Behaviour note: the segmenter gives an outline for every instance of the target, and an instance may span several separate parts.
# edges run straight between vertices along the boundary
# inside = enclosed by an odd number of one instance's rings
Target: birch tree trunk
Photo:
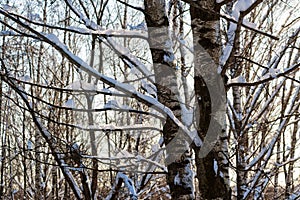
[[[203,140],[211,135],[207,135],[210,124],[214,124],[215,128],[212,131],[220,131],[220,133],[213,133],[219,135],[218,140],[212,150],[203,158],[201,154],[201,147],[194,147],[197,171],[197,177],[199,184],[199,188],[201,199],[230,199],[230,193],[227,154],[227,136],[224,129],[224,122],[220,124],[212,115],[213,106],[221,106],[217,109],[225,110],[225,104],[212,101],[212,95],[216,95],[218,96],[213,98],[219,101],[224,94],[212,93],[209,90],[208,85],[218,85],[215,87],[222,87],[223,82],[221,82],[216,78],[217,68],[219,61],[221,47],[220,36],[220,22],[219,15],[220,9],[215,0],[207,0],[194,2],[187,1],[190,5],[191,23],[194,43],[195,69],[195,75],[194,80],[197,103],[199,107],[198,126],[197,130],[199,137]],[[207,79],[204,81],[204,76]],[[210,58],[206,55],[208,54]]]
[[[176,95],[179,93],[177,83],[177,78],[175,72],[175,66],[172,59],[174,56],[172,50],[164,45],[171,42],[168,33],[169,22],[165,10],[165,0],[144,0],[145,5],[146,21],[148,28],[150,49],[152,56],[156,83],[158,99],[160,102],[170,108],[179,120],[181,117],[181,109],[180,104]],[[169,152],[167,147],[168,162],[167,166],[168,170],[167,179],[167,184],[169,185],[172,199],[194,199],[193,188],[193,173],[191,173],[190,153],[181,149],[187,149],[185,142],[183,140],[171,148],[175,152]],[[179,128],[168,116],[163,127],[163,136],[165,145],[168,145],[176,135],[181,133],[180,132]],[[172,154],[177,152],[187,152],[178,159],[176,155],[172,157]]]
[[[238,137],[238,142],[236,152],[236,181],[237,199],[243,199],[246,185],[247,183],[247,173],[246,168],[247,164],[245,160],[246,155],[248,147],[248,137],[247,132],[242,130],[242,118],[241,95],[241,88],[238,86],[233,86],[232,89],[233,104],[233,108],[236,114],[236,116],[234,119],[235,135]],[[232,79],[237,77],[241,75],[242,71],[241,66],[240,68],[241,63],[240,59],[233,56],[228,58],[228,64],[230,71],[230,75]],[[240,55],[240,32],[241,27],[239,25],[237,28],[238,31],[235,32],[235,38],[233,46],[235,51],[235,55]],[[234,2],[229,2],[231,3],[227,3],[226,8],[227,14],[232,15],[233,6]],[[228,28],[228,37],[233,37],[233,33],[230,32],[230,28]]]

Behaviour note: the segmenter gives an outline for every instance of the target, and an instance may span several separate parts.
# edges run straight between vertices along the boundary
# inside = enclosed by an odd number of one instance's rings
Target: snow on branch
[[[156,113],[138,110],[132,108],[126,105],[114,106],[109,105],[107,104],[102,108],[94,108],[90,109],[82,108],[76,108],[75,103],[73,99],[69,99],[65,102],[63,106],[56,105],[52,103],[50,103],[44,100],[24,91],[23,90],[23,94],[27,96],[27,95],[37,100],[42,103],[46,104],[49,108],[55,108],[75,111],[76,112],[96,112],[111,111],[122,112],[137,113],[139,114],[152,116],[158,119],[162,120],[166,119],[164,117]],[[28,79],[31,77],[25,76],[18,79],[14,78],[15,77],[11,77],[9,78],[16,81],[19,83],[24,83],[37,86],[40,87],[50,89],[56,89],[60,91],[78,92],[82,92],[84,91],[90,93],[95,93],[95,91],[93,90],[84,90],[84,87],[86,89],[92,89],[87,87],[90,86],[94,86],[93,84],[87,85],[83,84],[83,85],[79,87],[79,86],[78,82],[74,82],[74,84],[68,85],[67,88],[71,87],[75,89],[65,89],[53,87],[46,87],[48,86],[43,87],[43,85],[31,83],[27,81],[24,81],[24,79]],[[136,126],[131,130],[143,130],[150,129],[160,131],[160,129],[151,126],[147,127],[140,127]],[[106,91],[109,89],[105,89],[103,90],[96,90],[97,94],[102,93],[106,94],[111,95],[111,93]],[[89,128],[82,128],[84,127],[69,124],[69,126],[83,130],[89,130]],[[129,127],[115,127],[115,131],[122,130],[129,130]],[[101,130],[105,130],[107,129],[102,127],[97,129]],[[119,95],[123,97],[125,96],[129,96],[124,94],[125,95]],[[80,90],[80,87],[83,89],[83,90]]]
[[[123,179],[124,182],[126,187],[127,187],[130,193],[130,197],[131,195],[132,200],[137,200],[138,198],[137,199],[137,194],[134,186],[134,182],[123,173],[119,172],[117,175],[117,179],[121,179],[119,178]]]
[[[122,92],[123,92],[129,96],[134,98],[150,106],[163,114],[167,115],[186,135],[193,141],[198,136],[189,131],[186,126],[184,126],[180,120],[178,120],[174,114],[169,108],[162,104],[156,99],[152,97],[143,94],[139,92],[131,85],[122,83],[112,78],[106,76],[100,73],[95,69],[90,66],[79,57],[73,54],[68,48],[68,47],[59,40],[55,34],[49,34],[41,33],[13,17],[7,14],[8,17],[22,26],[32,32],[42,40],[53,46],[57,50],[63,55],[72,63],[76,66],[92,76],[113,87]],[[196,139],[199,140],[199,145],[202,145],[202,140],[199,138]]]
[[[279,64],[283,57],[286,52],[295,39],[297,38],[300,32],[300,26],[298,29],[294,31],[294,32],[289,38],[285,44],[283,45],[277,50],[274,52],[278,52],[276,54],[269,63],[268,66],[269,67],[263,67],[264,69],[261,74],[261,76],[263,76],[267,74],[270,68],[277,69]],[[243,128],[248,125],[248,121],[250,118],[252,111],[255,110],[254,108],[257,101],[258,101],[259,97],[262,93],[265,83],[261,83],[263,84],[259,84],[258,89],[254,95],[253,94],[253,99],[249,108],[250,112],[247,112],[245,119],[243,123],[242,128]],[[283,77],[287,78],[299,83],[299,81],[285,75]]]
[[[64,56],[72,63],[77,67],[82,70],[101,81],[134,98],[141,102],[142,102],[165,115],[169,117],[192,141],[197,138],[199,145],[202,145],[202,140],[198,136],[187,129],[182,123],[174,114],[171,109],[162,104],[156,99],[152,97],[146,95],[139,92],[131,85],[122,83],[112,78],[106,76],[100,73],[95,69],[90,66],[79,57],[75,55],[69,50],[67,46],[60,41],[56,35],[52,34],[41,33],[26,23],[11,15],[7,12],[0,9],[0,13],[7,17],[19,25],[31,32],[37,37],[41,40],[46,42],[52,46]],[[141,71],[143,71],[145,76],[150,77],[152,75],[141,62],[137,62],[139,59],[134,59],[128,50],[120,45],[118,45],[111,40],[110,39],[112,45],[121,52],[123,52],[127,54],[131,62],[135,62],[136,67],[140,67]],[[77,14],[85,23],[87,27],[96,30],[100,29],[98,25],[91,21],[82,14],[71,4],[71,0],[66,0],[66,1],[73,12]]]
[[[224,3],[225,0],[216,0],[216,3],[220,4]]]
[[[159,159],[154,159],[146,158],[140,155],[135,155],[131,153],[124,150],[122,150],[118,156],[117,154],[114,158],[113,156],[107,157],[103,157],[86,155],[82,155],[83,158],[96,159],[101,160],[102,163],[104,163],[104,161],[110,161],[110,162],[106,164],[111,164],[111,161],[118,162],[118,166],[120,169],[120,163],[124,160],[129,161],[127,160],[132,160],[132,163],[139,163],[137,162],[143,163],[141,162],[146,163],[152,166],[155,166],[155,168],[159,168],[159,169],[163,170],[162,173],[167,173],[168,171],[167,167],[166,166],[159,163]],[[145,172],[147,173],[155,170],[146,170]],[[161,151],[158,153],[162,152],[164,151]],[[126,171],[128,171],[127,168]]]
[[[291,193],[287,199],[288,200],[292,200],[299,199],[300,195],[300,191],[296,192],[292,194]]]
[[[279,49],[275,51],[276,53],[274,57],[272,59],[269,64],[269,68],[278,68],[278,66],[280,62],[284,56],[284,55],[288,49],[289,48],[290,48],[293,43],[298,37],[298,36],[300,33],[300,26],[299,26],[288,39],[286,43],[280,47],[279,48]]]
[[[18,34],[13,31],[0,31],[0,36],[20,36],[20,34]]]
[[[90,20],[83,14],[73,6],[70,0],[65,1],[70,7],[73,12],[82,20],[89,29],[87,29],[71,26],[67,28],[51,25],[45,24],[37,21],[33,21],[23,16],[16,13],[11,13],[4,11],[7,14],[23,19],[28,22],[35,25],[43,26],[48,28],[55,29],[77,33],[85,35],[97,35],[101,37],[101,40],[105,40],[107,45],[109,45],[131,68],[136,67],[142,74],[146,79],[150,80],[151,87],[156,88],[152,83],[154,82],[153,74],[148,70],[144,64],[139,61],[136,57],[132,55],[128,49],[120,45],[109,37],[117,37],[138,38],[147,39],[148,37],[147,32],[138,30],[107,30],[103,29],[94,22]],[[135,75],[139,76],[138,74]]]
[[[263,1],[261,0],[239,0],[233,5],[233,9],[230,16],[229,17],[225,16],[227,20],[231,21],[230,22],[228,30],[228,41],[224,48],[223,49],[223,53],[220,59],[220,64],[218,70],[220,74],[224,75],[228,66],[230,58],[234,55],[236,43],[239,38],[238,32],[240,31],[242,25],[245,25],[244,17],[249,13],[258,5]],[[254,29],[254,28],[250,26],[250,28]],[[248,26],[249,28],[249,24],[248,22]]]
[[[84,85],[85,83],[81,86],[82,81],[75,82],[68,85],[64,88],[52,86],[44,84],[40,84],[31,82],[31,78],[26,75],[24,77],[14,78],[15,77],[10,77],[10,78],[15,80],[18,82],[30,85],[31,86],[40,87],[40,88],[56,90],[62,92],[71,92],[84,93],[88,93],[101,94],[110,96],[127,97],[129,96],[123,93],[117,92],[113,90],[105,88],[101,89],[96,89],[98,88],[92,89],[92,87],[87,87],[87,85]]]
[[[131,199],[133,200],[137,200],[138,198],[134,184],[134,182],[123,173],[122,172],[118,172],[116,178],[115,184],[110,193],[105,199],[108,200],[113,199],[113,195],[118,191],[115,190],[118,190],[117,186],[120,186],[120,181],[123,181],[128,190],[130,194]]]
[[[107,41],[110,46],[118,55],[119,56],[132,68],[135,67],[142,73],[142,75],[152,83],[154,83],[154,77],[153,73],[149,71],[143,63],[133,55],[131,53],[128,48],[125,47],[119,44],[110,38],[106,38]],[[154,85],[151,87],[155,87]]]
[[[114,51],[128,66],[132,68],[136,68],[142,73],[143,77],[144,78],[150,81],[152,86],[151,87],[155,88],[154,84],[153,86],[154,80],[154,75],[147,68],[142,62],[133,55],[131,53],[128,48],[125,47],[119,44],[111,38],[109,37],[99,37],[99,39],[103,41],[105,40],[106,42]],[[73,6],[71,0],[65,0],[66,3],[75,14],[79,17],[81,21],[83,21],[86,27],[94,31],[106,31],[103,29],[94,22],[92,21],[86,16]],[[136,75],[139,77],[138,73]]]
[[[118,30],[108,29],[104,30],[100,29],[94,30],[83,28],[72,26],[66,27],[66,28],[58,26],[46,24],[39,21],[36,21],[13,12],[6,11],[10,14],[26,21],[29,23],[39,26],[48,27],[46,28],[54,29],[71,32],[84,35],[96,35],[106,37],[120,37],[139,38],[147,40],[148,36],[146,31],[136,30],[128,30],[124,29]],[[11,31],[1,31],[0,34],[12,35],[16,35],[17,34]]]
[[[93,30],[82,28],[77,27],[73,26],[69,26],[68,28],[67,26],[67,31],[74,31],[77,33],[83,34],[86,35],[97,35],[107,37],[117,37],[136,38],[146,39],[145,40],[148,38],[148,35],[146,31],[134,30],[125,30],[127,29],[115,30],[110,29],[104,30]]]
[[[244,18],[241,24],[241,26],[245,28],[260,34],[270,38],[274,40],[279,40],[279,37],[273,35],[267,32],[265,32],[261,30],[257,29],[256,25],[252,23],[245,19]],[[240,23],[237,20],[232,17],[225,14],[220,14],[220,18],[221,17],[224,19],[228,20],[228,21],[236,24]]]
[[[93,76],[110,85],[117,88],[121,91],[126,93],[147,104],[170,117],[190,138],[190,139],[194,140],[194,138],[199,136],[192,133],[178,120],[170,109],[166,107],[155,99],[151,97],[142,94],[138,92],[133,88],[129,85],[121,83],[113,79],[107,77],[101,74],[97,71],[86,64],[86,63],[76,56],[72,54],[67,50],[63,48],[63,53],[67,54],[71,61],[75,61],[75,65]],[[118,44],[110,38],[106,38],[107,41],[116,52],[126,58],[129,62],[133,64],[141,71],[143,75],[147,77],[153,82],[154,82],[152,73],[149,71],[147,69],[136,57],[132,55],[128,49]],[[94,30],[101,30],[101,27],[92,22],[83,14],[77,9],[73,6],[71,0],[66,0],[67,4],[74,13],[85,23],[87,28]],[[199,145],[203,141],[199,138],[196,138],[199,140]]]
[[[29,101],[27,96],[24,92],[23,88],[17,85],[17,83],[8,77],[4,75],[2,80],[3,80],[19,95],[27,107],[31,115],[33,120],[41,134],[46,141],[49,146],[54,157],[59,166],[62,171],[63,174],[73,191],[77,199],[81,199],[81,191],[68,167],[63,158],[64,153],[58,151],[56,147],[56,141],[52,136],[52,135],[48,130],[42,123],[34,111],[32,105]]]
[[[250,188],[245,192],[244,197],[243,199],[247,199],[250,194],[254,189],[258,182],[260,177],[263,175],[264,170],[263,170],[270,160],[271,155],[272,157],[273,150],[278,140],[290,118],[284,118],[280,124],[276,131],[276,133],[269,143],[265,148],[263,148],[259,155],[254,158],[253,159],[248,165],[245,170],[247,171],[254,167],[258,162],[263,161],[262,164],[257,171],[256,175],[252,181]],[[291,103],[287,109],[286,113],[293,113],[297,111],[298,111],[297,103],[296,105],[295,103],[300,92],[300,86],[298,86],[292,98]]]
[[[251,23],[246,20],[242,20],[242,22],[239,21],[238,18],[234,18],[234,17],[218,13],[219,12],[214,12],[213,10],[209,10],[209,12],[212,12],[216,15],[231,22],[231,23],[238,24],[247,29],[251,30],[260,34],[271,38],[275,40],[279,40],[279,38],[271,34],[258,29]],[[253,0],[249,1],[245,0],[241,0],[238,6],[244,9],[240,10],[242,11],[244,15],[248,14],[250,11],[260,3],[263,1],[256,1],[252,4],[250,5],[251,2],[253,2]],[[200,10],[205,10],[205,12],[208,12],[208,10],[206,10],[198,5],[198,2],[193,0],[182,0],[187,3],[188,3],[192,6]],[[234,0],[215,0],[219,7]],[[237,1],[236,4],[238,3]]]
[[[228,87],[237,86],[255,86],[272,80],[296,71],[300,71],[299,70],[300,63],[298,63],[286,69],[282,72],[278,69],[272,69],[274,68],[269,69],[269,73],[265,74],[261,79],[254,82],[246,82],[245,78],[243,76],[239,76],[236,78],[229,80],[227,85]]]
[[[290,163],[293,163],[297,161],[298,160],[300,160],[300,156],[292,158],[291,158],[287,160],[282,163],[275,163],[276,167],[282,167]]]
[[[85,127],[83,127],[79,125],[72,125],[73,128],[76,128],[81,130],[90,131],[125,131],[142,130],[148,130],[161,131],[161,129],[154,126],[147,126],[143,124],[144,125],[137,125],[123,126],[105,125],[96,125]]]
[[[258,121],[258,120],[264,113],[268,108],[272,101],[274,101],[275,98],[278,94],[280,90],[284,84],[286,79],[283,80],[277,85],[275,89],[272,93],[268,99],[264,104],[259,112],[255,115],[253,117],[251,121]]]

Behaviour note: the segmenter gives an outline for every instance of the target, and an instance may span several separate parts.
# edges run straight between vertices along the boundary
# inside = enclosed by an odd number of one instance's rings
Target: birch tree
[[[188,0],[100,1],[62,0],[51,2],[8,1],[0,4],[1,42],[0,132],[1,136],[0,195],[7,199],[31,198],[117,199],[272,199],[297,199],[299,195],[299,156],[299,66],[299,3],[295,1],[284,2],[276,0],[267,1],[255,0],[192,1]]]

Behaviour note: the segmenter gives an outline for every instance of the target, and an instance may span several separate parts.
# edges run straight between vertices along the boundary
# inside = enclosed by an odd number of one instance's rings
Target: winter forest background
[[[296,199],[300,197],[300,148],[299,139],[300,71],[300,2],[296,0],[143,0],[0,0],[0,64],[1,68],[0,105],[0,199],[206,199]]]

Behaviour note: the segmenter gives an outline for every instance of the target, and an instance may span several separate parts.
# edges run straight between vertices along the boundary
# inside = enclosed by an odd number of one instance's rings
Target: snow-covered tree
[[[299,162],[299,78],[299,1],[259,0],[103,0],[99,1],[87,0],[30,1],[8,0],[0,4],[1,41],[0,129],[0,196],[6,199],[181,199],[294,199],[300,197],[299,172],[297,166]]]

